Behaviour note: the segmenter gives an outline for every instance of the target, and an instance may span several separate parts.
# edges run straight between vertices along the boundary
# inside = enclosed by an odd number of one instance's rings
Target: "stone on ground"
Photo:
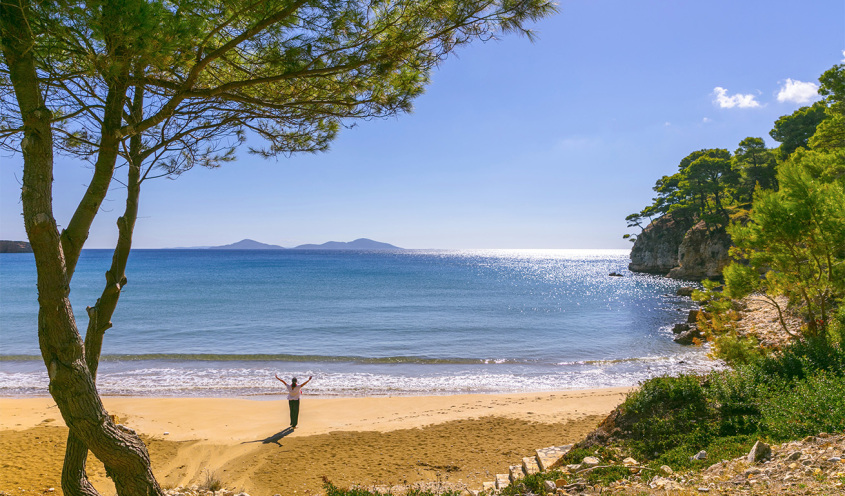
[[[495,488],[500,490],[506,488],[510,483],[509,474],[496,474]]]
[[[750,463],[757,463],[771,457],[772,451],[769,445],[758,440],[754,445],[750,451],[747,456],[747,461]]]
[[[523,470],[526,475],[532,475],[540,472],[541,471],[537,461],[536,457],[522,457],[522,466]]]
[[[551,466],[553,464],[562,458],[572,447],[571,443],[570,445],[554,446],[536,450],[536,458],[540,471],[547,471]]]

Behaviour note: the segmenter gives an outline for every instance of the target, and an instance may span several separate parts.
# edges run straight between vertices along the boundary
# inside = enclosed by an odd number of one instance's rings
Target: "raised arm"
[[[282,379],[276,374],[275,373],[275,378],[287,386],[288,386],[288,383]],[[310,378],[309,379],[310,381]]]
[[[313,377],[314,376],[309,376],[308,380],[307,380],[303,383],[302,383],[300,387],[303,387],[310,382]]]

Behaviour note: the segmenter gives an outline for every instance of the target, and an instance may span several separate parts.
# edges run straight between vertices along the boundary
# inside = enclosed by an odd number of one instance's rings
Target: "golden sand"
[[[138,431],[148,445],[156,476],[163,487],[200,484],[208,474],[220,479],[225,487],[245,491],[253,496],[321,493],[323,476],[339,486],[412,483],[430,481],[462,482],[474,489],[540,448],[576,442],[626,397],[627,387],[551,393],[319,399],[303,397],[299,429],[282,436],[288,422],[286,400],[267,401],[218,398],[156,398],[136,397],[104,398],[105,407],[124,424]],[[60,475],[67,430],[51,398],[0,399],[0,491],[16,495],[24,491],[41,493],[52,487],[60,494]],[[115,494],[100,463],[91,456],[88,465],[91,480],[104,496]]]

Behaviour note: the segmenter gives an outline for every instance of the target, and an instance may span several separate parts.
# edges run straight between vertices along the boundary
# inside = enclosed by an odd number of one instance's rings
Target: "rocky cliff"
[[[722,270],[729,262],[729,249],[732,244],[730,236],[722,229],[709,229],[703,221],[693,226],[685,235],[678,251],[678,266],[670,270],[668,276],[672,278],[690,280],[717,279],[721,277]]]
[[[640,233],[635,242],[630,254],[631,262],[628,269],[635,272],[644,272],[665,275],[671,270],[678,266],[678,257],[679,248],[689,227],[689,226],[676,220],[670,215],[664,215],[651,223]]]
[[[721,271],[729,261],[728,252],[731,245],[730,236],[722,230],[709,229],[703,221],[691,227],[676,220],[669,215],[664,215],[653,222],[638,236],[630,254],[631,260],[629,267],[630,271],[662,274],[672,278],[689,280],[716,279],[721,277]]]
[[[32,249],[29,243],[24,241],[20,241],[0,240],[0,253],[32,253]]]

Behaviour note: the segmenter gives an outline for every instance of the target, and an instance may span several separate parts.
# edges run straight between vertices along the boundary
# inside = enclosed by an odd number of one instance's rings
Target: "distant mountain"
[[[20,241],[0,240],[0,253],[32,253],[32,249],[29,243],[24,241]]]
[[[402,248],[386,243],[380,242],[365,238],[361,238],[350,242],[340,242],[332,241],[321,244],[306,244],[295,247],[295,249],[308,250],[346,250],[369,251],[381,251],[402,250]]]
[[[280,250],[286,248],[276,245],[267,244],[249,239],[245,239],[235,243],[227,245],[209,247],[208,249],[215,250]]]

